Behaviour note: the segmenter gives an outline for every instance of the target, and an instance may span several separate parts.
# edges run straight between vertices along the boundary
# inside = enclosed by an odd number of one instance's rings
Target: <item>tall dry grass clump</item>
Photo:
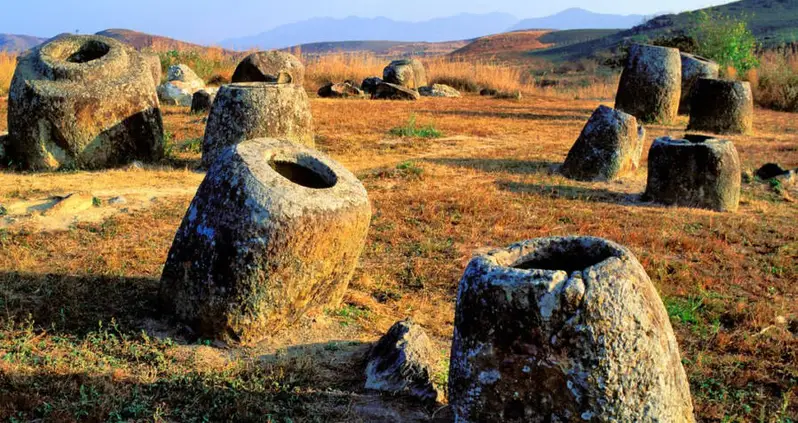
[[[794,112],[798,112],[798,55],[791,53],[787,54],[778,52],[766,52],[760,58],[760,64],[759,68],[749,72],[745,78],[751,82],[755,100],[760,106],[773,109]]]
[[[444,57],[438,57],[423,61],[427,69],[429,82],[443,83],[465,91],[476,91],[480,88],[491,88],[506,92],[517,91],[528,92],[534,89],[530,75],[527,68],[493,62],[479,61],[469,61],[461,59],[452,59]]]
[[[7,95],[16,66],[16,54],[8,52],[0,51],[0,96]]]
[[[329,82],[341,82],[349,80],[359,83],[365,78],[374,76],[382,77],[383,69],[389,62],[385,59],[379,58],[374,54],[362,52],[355,53],[336,53],[321,55],[305,55],[300,57],[306,68],[306,83],[308,89],[315,89]]]

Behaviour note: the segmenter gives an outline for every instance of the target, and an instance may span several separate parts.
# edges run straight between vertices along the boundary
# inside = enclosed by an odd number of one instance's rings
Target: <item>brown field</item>
[[[550,171],[564,159],[587,118],[600,101],[532,93],[519,102],[468,96],[461,99],[423,99],[415,103],[312,99],[318,146],[358,175],[368,190],[374,214],[367,244],[342,308],[303,319],[300,325],[252,348],[229,348],[189,337],[158,312],[155,299],[160,273],[173,237],[202,174],[193,170],[199,163],[196,140],[203,134],[202,120],[177,107],[164,109],[171,147],[170,161],[143,169],[37,174],[0,173],[0,204],[7,205],[72,192],[86,192],[98,199],[98,208],[116,208],[112,217],[96,222],[75,222],[63,231],[45,233],[24,224],[0,229],[0,416],[5,421],[267,421],[271,422],[390,421],[388,410],[409,422],[416,414],[447,422],[446,408],[427,408],[363,391],[364,351],[395,321],[409,316],[424,326],[441,353],[436,381],[445,385],[456,286],[466,263],[477,252],[534,237],[574,234],[601,236],[629,246],[643,264],[666,304],[681,347],[699,422],[795,422],[798,417],[798,218],[797,194],[756,181],[744,184],[740,212],[731,214],[642,203],[636,197],[645,187],[645,168],[618,183],[583,183],[570,181]],[[757,110],[755,135],[732,137],[746,169],[774,160],[798,168],[798,121],[795,114]],[[395,138],[388,130],[404,124],[413,114],[420,125],[432,125],[444,134],[437,139]],[[154,199],[126,212],[106,201],[117,194]],[[683,118],[672,126],[649,126],[647,142],[666,134],[681,134],[686,123]],[[0,131],[5,129],[5,103],[0,100]]]

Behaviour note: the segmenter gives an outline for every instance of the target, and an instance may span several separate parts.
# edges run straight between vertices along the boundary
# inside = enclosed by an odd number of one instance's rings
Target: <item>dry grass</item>
[[[191,197],[184,194],[161,200],[148,210],[120,215],[102,224],[77,224],[69,231],[53,233],[7,230],[0,233],[0,419],[67,421],[145,420],[166,421],[232,420],[285,422],[362,421],[366,405],[377,400],[361,388],[364,348],[398,319],[410,316],[425,327],[441,352],[439,380],[444,380],[457,282],[469,258],[477,251],[534,237],[573,234],[603,236],[631,247],[665,300],[681,346],[699,421],[788,423],[798,417],[798,287],[798,205],[759,182],[744,185],[740,212],[728,214],[639,203],[634,196],[645,188],[645,169],[617,183],[585,183],[570,181],[548,171],[562,161],[598,101],[532,95],[516,102],[469,96],[459,99],[423,99],[417,102],[313,99],[318,146],[355,172],[368,188],[374,215],[366,247],[344,305],[251,349],[212,348],[179,332],[157,309],[157,285],[166,253]],[[0,203],[72,189],[113,191],[136,188],[194,187],[203,175],[183,169],[199,162],[197,152],[183,151],[176,169],[61,173],[42,175],[0,173]],[[733,137],[745,168],[753,168],[777,157],[783,166],[798,167],[798,122],[792,114],[758,110],[754,135]],[[202,135],[202,122],[182,109],[166,107],[165,124],[176,146]],[[414,113],[420,125],[432,125],[445,135],[436,139],[394,138],[388,131],[404,122]],[[672,126],[650,126],[647,147],[655,136],[682,132],[687,120],[682,118]],[[385,405],[403,413],[424,408],[388,399]],[[0,102],[0,123],[6,111]]]
[[[0,96],[7,94],[16,66],[16,54],[0,51]]]
[[[755,100],[759,105],[777,110],[798,111],[798,55],[792,54],[788,55],[776,52],[769,52],[760,56],[761,64],[759,68],[749,73],[745,78],[751,82]]]

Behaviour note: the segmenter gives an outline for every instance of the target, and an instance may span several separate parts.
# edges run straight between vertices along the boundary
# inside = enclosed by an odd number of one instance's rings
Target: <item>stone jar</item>
[[[225,148],[246,140],[261,137],[273,137],[287,140],[310,147],[315,147],[312,123],[312,118],[309,99],[303,87],[295,84],[280,84],[260,82],[226,84],[220,88],[212,105],[203,140],[202,161],[204,166],[210,167]]]
[[[629,49],[627,62],[621,77],[615,103],[615,108],[634,116],[643,123],[660,122],[667,123],[676,119],[681,97],[682,76],[681,59],[678,49],[639,44],[632,44]]]
[[[691,102],[693,87],[700,78],[718,78],[720,66],[717,63],[703,57],[681,52],[682,71],[682,90],[679,111],[679,115],[690,115]]]
[[[703,208],[724,212],[737,210],[739,204],[741,184],[741,165],[737,151],[732,142],[701,135],[687,135],[680,139],[665,137],[655,140],[649,151],[648,160],[648,179],[644,198],[668,205]]]
[[[159,161],[164,155],[163,125],[151,61],[131,47],[111,38],[100,36],[65,35],[56,38],[21,55],[10,87],[7,116],[10,135],[8,157],[23,168],[33,170],[54,170],[62,168],[101,169],[125,164],[135,160]]]
[[[426,71],[422,62],[416,59],[404,59],[394,61],[384,68],[383,77],[384,82],[390,83],[411,89],[416,90],[427,85]]]
[[[449,401],[458,423],[485,422],[528,423],[599,421],[626,422],[694,422],[689,385],[680,360],[679,349],[663,303],[641,265],[628,249],[607,240],[588,237],[557,237],[529,240],[473,258],[459,284],[449,375]]]
[[[753,120],[754,106],[750,82],[701,78],[696,82],[691,100],[691,110],[688,130],[714,133],[719,134],[747,134],[751,132],[753,127]]]
[[[336,307],[340,304],[363,248],[370,221],[371,211],[366,191],[353,174],[324,154],[289,141],[263,138],[246,141],[227,148],[210,168],[192,201],[172,244],[161,279],[160,294],[166,310],[193,328],[197,335],[234,344],[252,344],[291,325],[307,313]]]
[[[242,60],[237,66],[232,77],[232,83],[243,82],[256,82],[289,83],[301,86],[304,84],[305,69],[304,66],[296,56],[285,52],[273,50],[253,53]]]
[[[602,105],[593,114],[586,124],[576,142],[569,152],[561,170],[564,176],[578,180],[594,181],[598,180],[609,181],[633,172],[638,169],[643,147],[645,131],[635,117]]]

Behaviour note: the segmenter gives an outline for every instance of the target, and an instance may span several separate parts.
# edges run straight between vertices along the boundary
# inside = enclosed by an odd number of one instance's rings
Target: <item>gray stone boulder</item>
[[[221,87],[212,106],[206,127],[203,143],[202,162],[209,168],[225,148],[249,139],[265,137],[280,138],[311,147],[315,147],[309,99],[303,87],[295,84],[279,84],[259,82],[229,84]]]
[[[8,157],[20,167],[35,170],[53,170],[61,168],[99,169],[125,164],[134,160],[159,161],[164,155],[163,125],[151,67],[146,58],[132,47],[111,38],[100,36],[63,35],[20,55],[10,89],[8,103],[8,123],[10,134],[7,150]]]
[[[341,83],[327,83],[318,90],[317,95],[322,98],[348,98],[352,97],[359,98],[364,96],[363,91],[349,81]]]
[[[779,164],[773,163],[768,163],[756,170],[755,174],[759,179],[764,180],[769,180],[778,176],[788,173],[788,170],[782,168]]]
[[[206,113],[210,111],[211,108],[216,95],[216,90],[210,90],[205,89],[195,92],[192,98],[191,109],[190,113],[195,114]]]
[[[193,94],[205,88],[205,84],[203,80],[197,76],[195,72],[189,67],[183,64],[171,66],[168,70],[167,75],[167,81],[163,84],[159,85],[157,90],[160,101],[165,104],[172,105],[190,107],[193,100]]]
[[[629,49],[627,62],[621,77],[616,97],[615,108],[634,116],[643,123],[658,122],[670,122],[676,119],[681,98],[681,58],[678,49],[638,44],[632,44]]]
[[[417,91],[397,85],[385,82],[383,82],[378,85],[376,90],[372,96],[373,99],[388,100],[417,100],[421,97]]]
[[[691,100],[691,109],[688,130],[714,133],[719,134],[749,134],[753,128],[753,118],[754,108],[751,87],[749,82],[739,81],[701,78],[695,84]]]
[[[363,92],[372,95],[375,93],[378,85],[384,81],[380,78],[376,77],[368,77],[363,80],[360,87]]]
[[[737,151],[732,142],[699,135],[687,135],[682,139],[663,137],[655,140],[649,151],[648,160],[648,179],[644,199],[674,206],[704,208],[724,212],[738,210],[742,177],[740,160]]]
[[[609,181],[634,171],[638,169],[643,147],[645,131],[642,125],[638,125],[636,118],[630,115],[605,106],[600,106],[589,119],[578,139],[569,152],[561,170],[564,176],[574,179],[589,181]]]
[[[428,97],[461,98],[461,93],[452,87],[442,84],[433,84],[433,85],[424,87],[420,87],[418,91],[421,96]]]
[[[304,66],[296,56],[285,52],[274,50],[254,53],[248,56],[241,61],[236,68],[232,77],[232,83],[243,82],[259,82],[282,83],[289,83],[301,86],[304,84],[305,70]]]
[[[391,62],[383,71],[383,80],[385,82],[416,90],[427,85],[426,71],[422,63],[416,59],[404,59]]]
[[[629,250],[610,241],[587,237],[557,237],[526,241],[472,259],[459,284],[449,375],[449,402],[459,423],[486,422],[527,423],[601,421],[614,422],[694,422],[689,385],[681,362],[679,350],[665,307],[644,269]]]
[[[682,52],[681,54],[682,72],[682,87],[680,104],[678,113],[681,115],[689,115],[690,113],[692,90],[699,78],[709,78],[714,79],[718,78],[720,68],[717,63],[702,57]]]
[[[421,327],[407,319],[394,324],[387,333],[374,345],[369,354],[366,372],[366,389],[390,393],[407,395],[425,401],[436,401],[439,394],[432,381],[436,359],[436,352],[428,337]]]
[[[354,175],[329,157],[315,150],[286,140],[253,139],[228,147],[210,168],[192,201],[172,244],[161,278],[160,293],[164,308],[195,330],[197,335],[234,344],[252,344],[290,325],[306,313],[337,307],[341,302],[363,247],[371,216],[371,211],[366,191]]]

